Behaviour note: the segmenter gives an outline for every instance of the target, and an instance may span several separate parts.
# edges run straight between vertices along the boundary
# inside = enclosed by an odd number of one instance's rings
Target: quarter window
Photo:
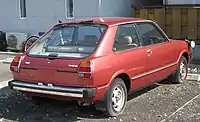
[[[66,19],[71,18],[75,17],[74,16],[74,0],[65,0],[65,15]]]
[[[123,25],[119,25],[118,28],[116,35],[114,44],[113,51],[121,51],[129,49],[138,47],[138,36],[136,32],[136,30],[134,24],[125,24]]]
[[[151,23],[137,23],[138,30],[143,42],[144,47],[145,46],[149,45],[162,43],[166,41],[167,40],[158,28],[154,27],[156,26]]]
[[[27,17],[26,14],[26,0],[19,0],[19,4],[20,12],[20,18],[26,18]]]

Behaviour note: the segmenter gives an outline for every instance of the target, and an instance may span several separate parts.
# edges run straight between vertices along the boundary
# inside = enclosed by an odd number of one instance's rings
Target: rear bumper
[[[96,88],[89,88],[71,87],[60,86],[46,85],[33,83],[21,81],[13,80],[8,83],[8,84],[11,89],[23,92],[28,92],[33,93],[44,94],[60,96],[66,97],[81,98],[92,98],[96,96]]]

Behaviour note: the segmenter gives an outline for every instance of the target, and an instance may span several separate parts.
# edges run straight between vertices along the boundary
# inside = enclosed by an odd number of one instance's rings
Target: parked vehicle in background
[[[10,66],[10,70],[12,71],[14,80],[9,82],[9,86],[11,89],[20,91],[28,95],[53,98],[57,99],[76,100],[80,102],[94,102],[97,109],[104,110],[110,116],[116,116],[122,114],[126,106],[127,98],[128,93],[133,92],[138,89],[167,78],[169,78],[171,82],[178,83],[184,82],[186,78],[188,65],[192,54],[192,47],[190,42],[183,40],[177,40],[169,39],[159,26],[152,21],[138,18],[108,18],[81,20],[72,21],[55,25],[37,41],[24,53],[15,57]]]
[[[6,51],[7,44],[6,41],[6,36],[5,32],[1,31],[0,32],[0,51]]]

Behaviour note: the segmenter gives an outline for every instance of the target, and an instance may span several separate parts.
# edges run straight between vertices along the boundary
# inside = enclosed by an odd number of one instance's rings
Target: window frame
[[[115,35],[115,36],[112,47],[112,51],[116,53],[123,52],[131,50],[135,50],[136,49],[141,48],[142,44],[141,45],[141,40],[136,26],[135,22],[130,22],[132,23],[125,23],[117,25],[117,29]],[[119,26],[128,25],[128,24],[132,25],[132,28],[136,30],[135,31],[137,38],[137,42],[138,46],[136,47],[123,50],[114,50],[115,41],[117,37],[117,35],[119,31]]]
[[[164,32],[155,22],[151,21],[143,21],[139,22],[135,22],[136,27],[139,35],[140,41],[143,47],[155,45],[164,44],[170,42],[169,38],[168,37]],[[143,40],[142,40],[140,32],[138,28],[139,28],[137,24],[137,23],[141,23],[150,24],[156,28],[157,30],[165,40],[164,42],[154,44],[154,43],[150,45],[145,45],[143,44]]]
[[[103,33],[101,35],[99,39],[99,41],[95,48],[88,56],[82,57],[56,57],[56,59],[81,59],[91,57],[89,56],[93,55],[94,51],[95,53],[98,48],[102,40],[107,32],[109,28],[106,24],[97,24],[97,25],[101,26],[105,26],[103,27],[105,28]],[[40,43],[42,42],[40,41],[42,41],[46,38],[48,37],[45,37],[50,35],[47,35],[57,27],[61,26],[65,26],[65,24],[58,24],[59,25],[56,25],[48,31],[43,36],[36,41]],[[39,58],[37,57],[42,58],[49,58],[45,56],[42,56],[30,54],[30,52],[34,47],[37,43],[34,43],[28,50],[26,53],[27,56],[30,57],[34,57]],[[77,37],[75,34],[76,32],[77,34],[77,28],[74,33],[72,39],[73,37],[76,41]],[[67,25],[75,25],[72,23],[70,24],[66,24]],[[90,25],[89,23],[88,25]],[[91,25],[93,25],[92,23]]]
[[[72,0],[73,4],[73,9],[72,7],[73,13],[72,11],[73,17],[68,16],[68,13],[70,6],[68,3],[70,3],[68,1],[70,0],[64,0],[64,4],[65,12],[65,19],[74,19],[74,0]]]
[[[27,19],[27,1],[26,0],[19,0],[19,16],[20,16],[20,19]],[[22,6],[22,2],[24,2],[23,6]],[[22,10],[22,7],[23,7],[23,10]],[[21,14],[24,13],[24,14]],[[22,16],[25,15],[25,16]],[[24,10],[24,11],[23,11]]]

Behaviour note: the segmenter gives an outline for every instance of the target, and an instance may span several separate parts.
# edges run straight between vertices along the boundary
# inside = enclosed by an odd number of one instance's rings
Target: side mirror
[[[189,47],[190,45],[193,49],[195,46],[195,41],[190,41],[186,39],[185,40],[188,44]]]
[[[192,48],[195,48],[195,43],[196,42],[192,41],[191,40],[190,45]]]
[[[24,51],[28,50],[29,47],[39,39],[39,37],[37,36],[33,36],[29,37],[26,41],[25,48],[24,46]]]

